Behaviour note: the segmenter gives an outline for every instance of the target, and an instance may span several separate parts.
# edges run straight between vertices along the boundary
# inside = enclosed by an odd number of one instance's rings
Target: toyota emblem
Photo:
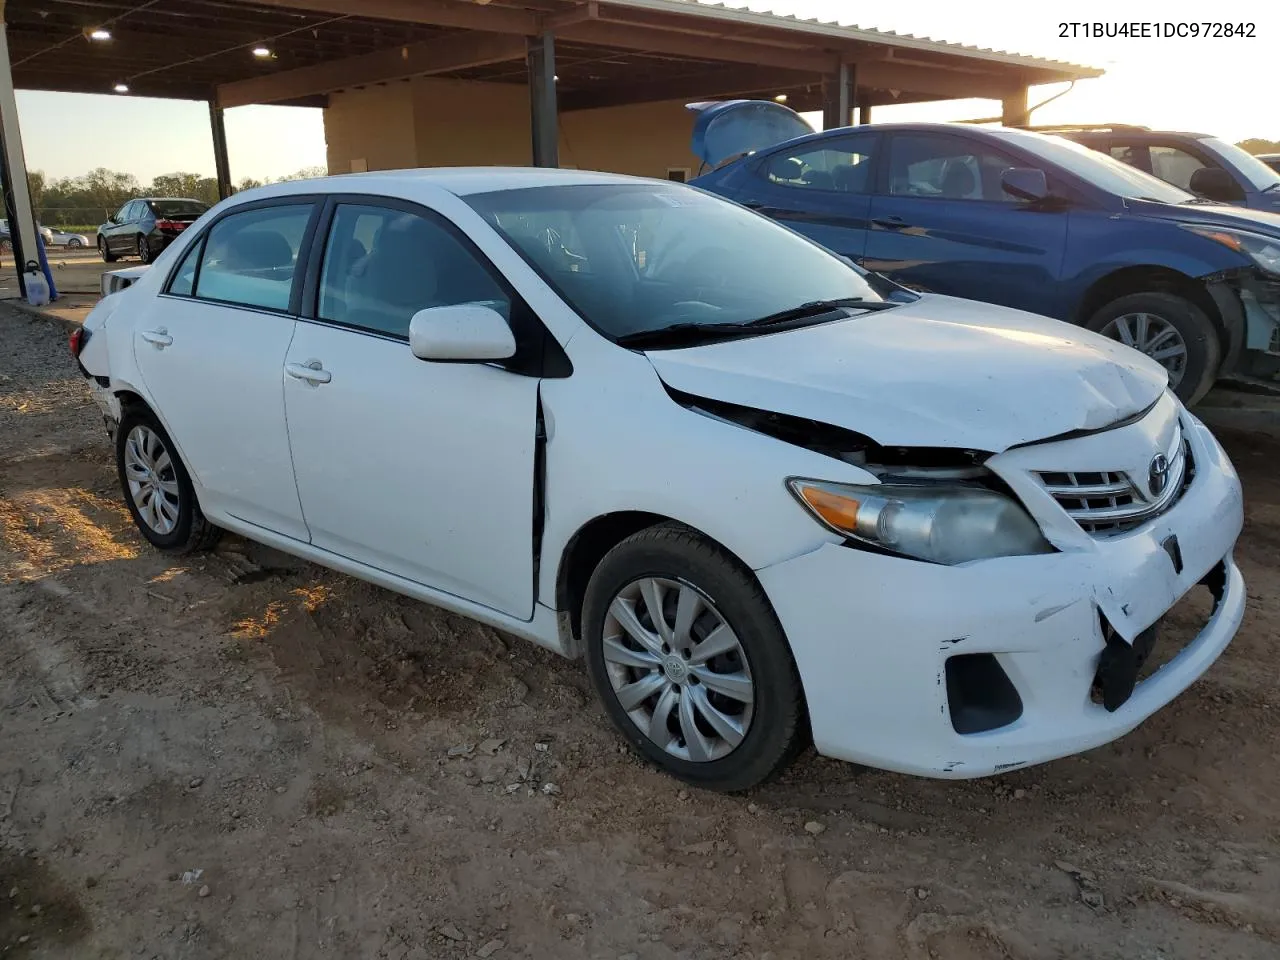
[[[1170,467],[1168,459],[1163,453],[1156,455],[1152,460],[1149,467],[1149,490],[1153,496],[1159,496],[1164,490],[1168,482],[1168,476]]]

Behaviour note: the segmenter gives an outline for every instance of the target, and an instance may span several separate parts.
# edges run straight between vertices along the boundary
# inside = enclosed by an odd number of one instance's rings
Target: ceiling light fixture
[[[116,83],[113,88],[115,92],[120,93],[128,93],[129,89],[128,85],[124,83]]]
[[[111,39],[112,35],[110,31],[104,28],[99,27],[88,31],[88,38],[95,41],[106,41]]]
[[[260,58],[268,58],[272,56],[272,51],[268,48],[264,46],[258,46],[252,49],[253,56]]]

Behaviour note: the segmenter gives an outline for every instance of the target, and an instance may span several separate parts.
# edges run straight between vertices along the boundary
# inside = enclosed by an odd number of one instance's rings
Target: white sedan
[[[113,433],[124,498],[143,536],[163,551],[210,547],[222,528],[468,616],[584,661],[608,715],[634,749],[681,779],[714,789],[747,789],[781,768],[810,739],[823,755],[936,778],[982,776],[1078,752],[1121,736],[1185,689],[1224,651],[1242,619],[1246,590],[1231,553],[1242,524],[1241,487],[1215,437],[1169,393],[1161,366],[1117,343],[1055,321],[984,304],[907,292],[757,214],[684,185],[573,171],[456,169],[383,173],[279,184],[238,194],[206,214],[127,288],[103,298],[71,343]],[[1152,671],[1160,621],[1173,604],[1198,587],[1216,600],[1198,635]]]
[[[65,247],[69,249],[83,249],[89,247],[89,239],[86,235],[64,231],[59,229],[50,229],[51,238],[48,245]]]

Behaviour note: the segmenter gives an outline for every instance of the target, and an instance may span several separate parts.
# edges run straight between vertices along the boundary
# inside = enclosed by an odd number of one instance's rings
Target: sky
[[[1123,3],[1082,0],[1056,5],[990,0],[923,0],[894,4],[832,0],[730,0],[734,5],[841,22],[1096,66],[1108,71],[1105,77],[1078,82],[1073,90],[1032,115],[1035,123],[1121,122],[1215,134],[1233,142],[1252,136],[1280,141],[1280,111],[1276,106],[1275,53],[1280,51],[1280,4],[1272,0],[1237,0],[1220,8],[1204,2],[1133,0]],[[28,167],[54,177],[74,176],[98,166],[134,173],[144,183],[159,174],[185,170],[212,176],[214,164],[206,104],[104,95],[80,95],[19,91],[18,102]],[[233,179],[278,177],[305,167],[326,164],[322,110],[251,105],[226,111],[228,150]],[[1256,37],[1241,39],[1060,39],[1062,18],[1075,22],[1110,21],[1202,22],[1207,17],[1229,17],[1232,23],[1253,22]],[[949,101],[875,109],[875,122],[970,119],[1000,112],[990,101]],[[1065,88],[1066,84],[1031,89],[1032,105]]]

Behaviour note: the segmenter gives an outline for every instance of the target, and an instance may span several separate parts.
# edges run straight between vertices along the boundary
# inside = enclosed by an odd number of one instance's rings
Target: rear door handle
[[[158,349],[162,349],[171,345],[174,339],[168,334],[166,329],[161,328],[156,330],[143,331],[139,333],[143,340],[154,345]]]
[[[896,216],[889,216],[891,217],[872,218],[872,223],[877,226],[887,229],[896,230],[905,228],[910,225],[900,217]]]
[[[305,381],[314,385],[329,383],[333,377],[330,372],[323,369],[320,361],[312,360],[305,364],[292,362],[285,365],[285,372],[290,376]]]

